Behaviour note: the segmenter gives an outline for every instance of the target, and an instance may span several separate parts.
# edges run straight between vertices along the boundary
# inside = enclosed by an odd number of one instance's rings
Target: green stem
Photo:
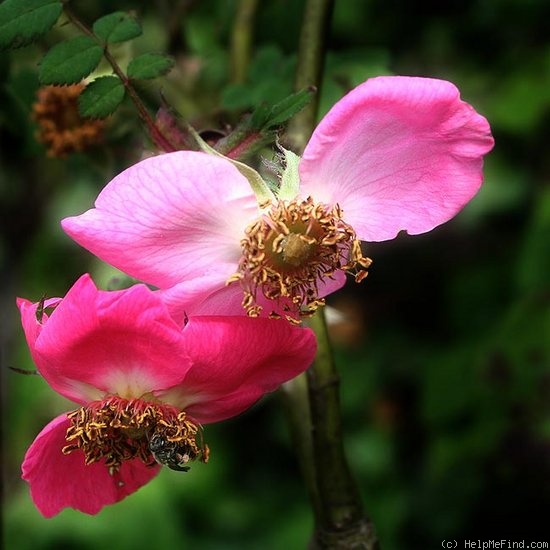
[[[292,149],[297,152],[303,149],[316,125],[319,101],[319,91],[321,86],[324,63],[325,42],[329,27],[333,8],[334,0],[306,0],[299,43],[298,57],[294,85],[296,91],[310,87],[316,88],[318,93],[314,95],[310,103],[295,116],[288,125],[286,136]]]
[[[320,513],[316,517],[316,528],[310,549],[345,549],[349,548],[371,550],[379,547],[372,523],[364,513],[358,487],[351,473],[345,453],[343,442],[341,410],[339,392],[339,377],[334,361],[323,309],[319,310],[311,320],[310,325],[316,334],[318,343],[318,352],[314,363],[307,373],[312,427],[313,451],[317,484],[321,505]]]
[[[281,387],[287,421],[291,434],[293,447],[297,456],[304,483],[308,493],[315,517],[319,517],[322,513],[322,507],[320,495],[317,486],[317,478],[315,470],[314,452],[311,429],[311,413],[309,403],[309,395],[308,384],[306,375],[301,375],[286,383]]]
[[[162,133],[155,123],[127,77],[109,51],[107,45],[97,38],[93,31],[82,22],[66,4],[64,4],[64,11],[71,22],[84,33],[97,41],[104,47],[104,56],[111,66],[113,70],[123,84],[125,89],[136,108],[141,119],[146,126],[152,141],[166,152],[171,152],[177,150]]]
[[[363,510],[359,489],[350,471],[344,449],[339,391],[339,378],[334,361],[323,310],[319,310],[311,320],[310,326],[316,333],[318,344],[318,352],[314,363],[307,373],[307,394],[303,384],[296,383],[293,398],[288,404],[296,409],[295,414],[289,416],[295,421],[292,427],[294,438],[301,435],[307,441],[296,449],[301,453],[300,461],[315,515],[315,530],[310,546],[310,550],[331,549],[358,549],[373,550],[379,547],[373,526]],[[325,40],[333,7],[333,0],[306,0],[303,22],[300,39],[295,86],[297,90],[310,86],[320,88],[324,64]],[[293,118],[287,130],[287,139],[295,151],[302,151],[316,124],[318,107],[318,94],[315,100]],[[309,415],[300,414],[305,402],[309,402]],[[312,487],[312,476],[315,482]]]
[[[253,35],[253,23],[258,4],[258,0],[239,0],[231,34],[230,62],[231,80],[232,84],[239,84],[244,83],[247,75],[251,52],[251,47]]]

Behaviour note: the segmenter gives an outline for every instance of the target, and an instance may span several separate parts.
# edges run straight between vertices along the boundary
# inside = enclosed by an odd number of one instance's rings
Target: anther
[[[310,315],[325,302],[318,297],[318,283],[324,279],[332,277],[337,269],[351,272],[357,281],[364,279],[371,260],[362,255],[360,244],[352,227],[342,220],[342,211],[338,205],[331,208],[321,204],[315,204],[311,198],[287,202],[281,201],[274,204],[245,230],[245,237],[241,242],[243,253],[238,272],[228,279],[227,284],[239,281],[244,291],[243,306],[250,316],[258,316],[262,308],[257,302],[258,290],[268,300],[283,301],[279,306],[285,309],[284,300],[289,300],[293,306],[292,310],[288,309],[289,317]],[[356,271],[358,266],[364,269]]]

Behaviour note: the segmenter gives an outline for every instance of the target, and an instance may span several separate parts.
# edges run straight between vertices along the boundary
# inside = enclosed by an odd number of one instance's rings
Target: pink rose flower
[[[131,275],[163,289],[163,295],[175,315],[183,315],[182,302],[192,312],[238,311],[241,303],[251,316],[263,312],[295,317],[298,311],[309,315],[322,301],[322,297],[344,285],[346,271],[354,274],[357,282],[365,277],[371,260],[363,256],[358,241],[381,241],[394,238],[402,229],[412,235],[426,232],[452,218],[476,194],[482,182],[483,157],[494,145],[487,120],[461,99],[457,88],[449,82],[425,78],[403,77],[373,77],[350,92],[333,107],[316,128],[298,163],[286,154],[288,164],[275,195],[265,184],[257,201],[248,181],[230,160],[200,152],[182,151],[146,159],[115,177],[99,195],[92,210],[62,221],[63,228],[73,239],[96,255]]]
[[[40,433],[27,451],[22,467],[23,478],[29,482],[32,499],[42,514],[49,518],[68,506],[95,515],[102,507],[119,501],[152,479],[163,464],[177,470],[188,470],[187,464],[195,460],[207,462],[209,449],[202,439],[202,425],[220,421],[241,413],[262,396],[305,370],[313,360],[316,348],[315,338],[311,330],[294,327],[283,321],[219,316],[190,317],[183,327],[174,321],[159,296],[142,284],[115,293],[98,290],[88,275],[83,275],[63,299],[48,300],[45,313],[41,304],[18,299],[24,330],[33,359],[40,373],[56,392],[78,404],[78,409],[54,418]]]

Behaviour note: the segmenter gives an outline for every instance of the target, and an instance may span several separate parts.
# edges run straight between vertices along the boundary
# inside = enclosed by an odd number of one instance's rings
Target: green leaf
[[[80,81],[91,73],[99,63],[103,54],[103,49],[96,42],[93,38],[86,36],[81,36],[59,43],[48,52],[42,60],[40,64],[39,79],[42,84],[72,84]]]
[[[289,96],[273,106],[268,121],[265,126],[267,128],[279,125],[285,122],[305,107],[310,102],[312,97],[316,90],[312,88],[306,88]]]
[[[142,29],[140,24],[131,14],[124,12],[118,11],[110,14],[106,15],[95,21],[93,25],[93,31],[96,36],[105,42],[114,43],[123,42],[137,37],[142,34]]]
[[[59,17],[62,11],[62,3],[55,0],[5,0],[0,6],[0,50],[11,48],[19,48],[32,42],[51,29]]]
[[[97,78],[84,89],[79,98],[79,110],[82,117],[100,118],[104,118],[113,113],[123,100],[125,95],[124,85],[118,77],[111,75]]]
[[[129,64],[127,70],[127,76],[132,79],[152,79],[167,73],[174,65],[174,61],[171,57],[160,54],[147,53],[134,58]]]

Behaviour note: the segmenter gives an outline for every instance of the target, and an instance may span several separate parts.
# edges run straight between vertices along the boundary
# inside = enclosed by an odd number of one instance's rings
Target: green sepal
[[[279,199],[284,199],[289,200],[293,199],[298,195],[300,183],[298,168],[300,157],[291,151],[281,147],[285,160],[285,167],[282,174],[281,183],[277,195]]]
[[[249,120],[249,125],[251,128],[260,130],[265,126],[268,121],[271,112],[271,108],[265,103],[262,103],[256,107],[252,113]]]
[[[311,101],[312,97],[315,92],[315,88],[312,87],[301,90],[287,97],[276,104],[272,107],[267,119],[263,126],[266,129],[278,126],[284,123],[300,111]]]
[[[267,184],[258,172],[249,166],[245,164],[225,156],[217,151],[205,142],[196,131],[195,129],[189,126],[189,131],[197,143],[199,147],[203,152],[217,156],[225,159],[236,167],[239,171],[248,181],[260,205],[275,200],[275,196]]]
[[[39,81],[43,84],[54,84],[58,85],[78,83],[95,69],[101,60],[103,54],[103,50],[99,44],[92,38],[88,36],[80,36],[64,41],[56,45],[45,55],[40,64],[39,75]]]

